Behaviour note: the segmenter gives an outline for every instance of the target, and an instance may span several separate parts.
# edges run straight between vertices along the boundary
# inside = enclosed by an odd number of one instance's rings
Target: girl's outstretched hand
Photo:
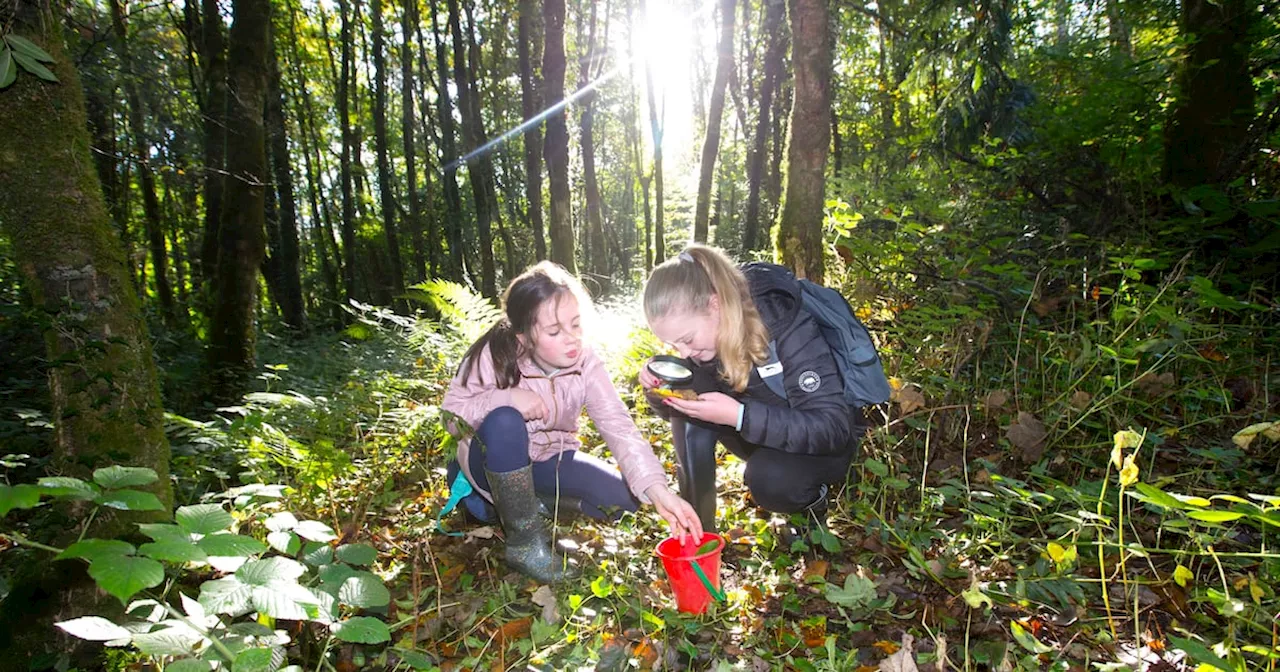
[[[652,356],[642,364],[638,373],[638,378],[643,390],[647,393],[662,384],[662,381],[649,371],[648,364],[653,361]]]
[[[709,392],[698,395],[697,399],[689,400],[674,397],[664,398],[663,403],[689,417],[711,423],[732,427],[736,427],[741,402],[726,394],[719,392]]]
[[[679,538],[683,544],[687,539],[694,544],[702,539],[703,533],[701,522],[697,514],[689,503],[662,485],[654,485],[649,488],[646,493],[658,512],[669,524],[672,537]]]

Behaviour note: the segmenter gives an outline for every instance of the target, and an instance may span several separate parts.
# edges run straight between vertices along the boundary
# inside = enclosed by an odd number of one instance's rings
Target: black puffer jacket
[[[855,415],[844,399],[842,383],[834,358],[813,317],[801,309],[800,287],[792,273],[781,265],[753,263],[742,266],[753,299],[771,337],[776,343],[778,358],[784,369],[783,377],[788,399],[777,396],[765,383],[754,367],[747,388],[741,393],[734,392],[717,376],[719,361],[710,362],[695,371],[695,389],[700,392],[715,390],[729,393],[746,406],[740,435],[746,442],[790,453],[814,455],[834,455],[853,452],[856,447]]]

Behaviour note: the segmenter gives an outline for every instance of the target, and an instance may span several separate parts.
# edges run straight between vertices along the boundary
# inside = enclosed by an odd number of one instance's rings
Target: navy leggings
[[[608,519],[611,513],[638,510],[638,505],[617,468],[598,458],[570,449],[548,460],[533,463],[534,489],[541,495],[579,498],[583,513],[597,519]],[[530,464],[528,431],[525,421],[519,411],[512,407],[501,407],[491,411],[481,424],[469,446],[469,471],[473,482],[485,490],[490,490],[485,470],[495,473],[509,472]],[[491,506],[477,493],[462,500],[469,511],[481,520],[493,521],[496,517]],[[451,484],[459,467],[455,460],[448,467],[448,477]]]

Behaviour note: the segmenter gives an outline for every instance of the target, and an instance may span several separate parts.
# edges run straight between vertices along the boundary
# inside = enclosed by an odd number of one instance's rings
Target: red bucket
[[[675,597],[678,611],[694,614],[703,614],[714,595],[704,583],[693,566],[695,562],[717,592],[720,588],[720,572],[721,552],[725,544],[724,540],[717,534],[706,532],[697,543],[682,544],[678,538],[668,538],[657,545],[656,552],[661,559]],[[713,540],[719,543],[712,549],[696,555],[696,549]]]

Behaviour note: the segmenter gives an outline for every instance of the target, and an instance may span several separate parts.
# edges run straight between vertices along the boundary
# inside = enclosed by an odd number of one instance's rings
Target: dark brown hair
[[[575,297],[584,314],[590,308],[590,300],[580,282],[561,266],[549,261],[542,261],[528,269],[509,284],[502,296],[504,317],[471,345],[465,354],[460,368],[462,380],[466,380],[471,375],[473,363],[487,345],[490,350],[499,389],[515,387],[521,379],[518,360],[524,354],[517,335],[531,336],[536,323],[538,314],[547,301],[559,301],[568,296]]]

